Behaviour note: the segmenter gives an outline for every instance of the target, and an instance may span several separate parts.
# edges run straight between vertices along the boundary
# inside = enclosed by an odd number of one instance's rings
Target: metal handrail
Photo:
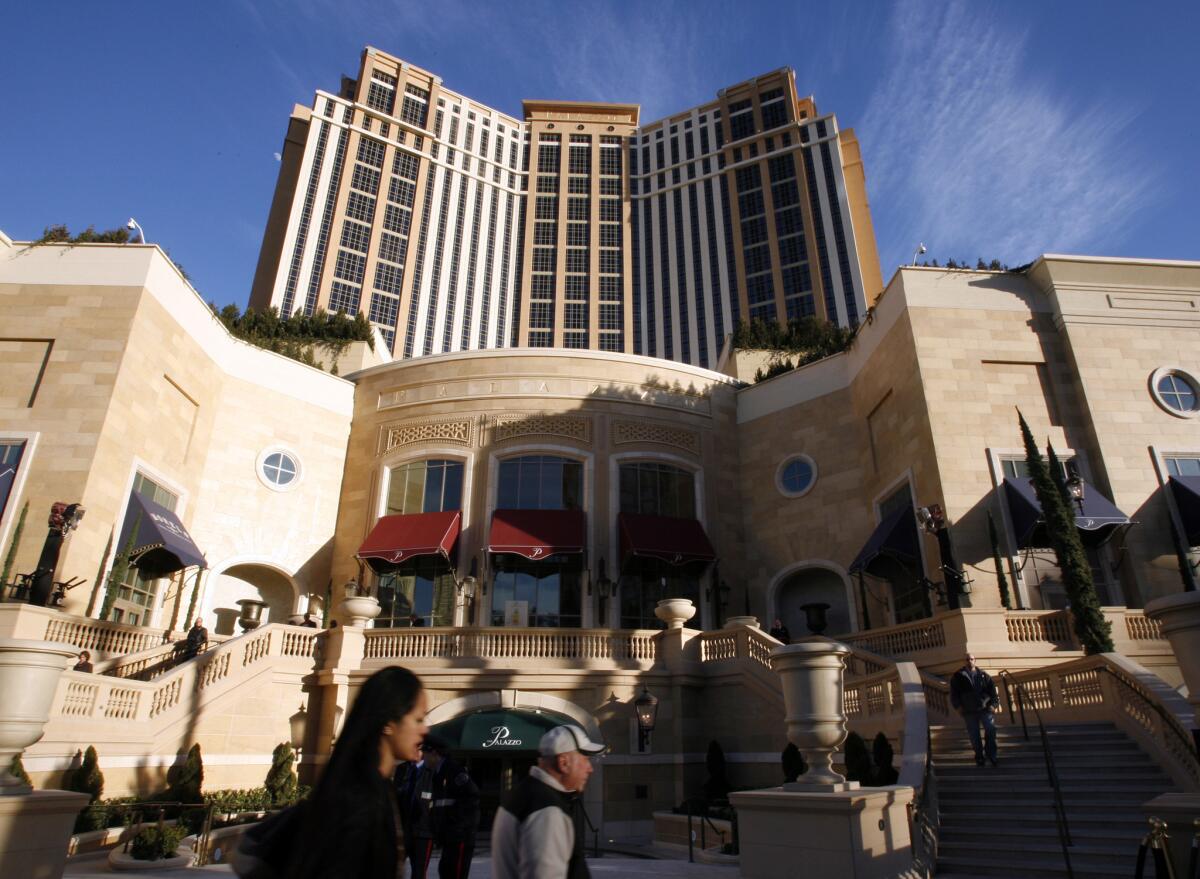
[[[1069,879],[1075,879],[1068,849],[1073,845],[1061,789],[1048,737],[1036,702],[1029,700],[1038,724],[1049,783],[1053,789],[1055,814],[1059,839]],[[1005,697],[1009,707],[1010,723],[1014,721],[1012,701],[1009,692],[1009,681],[1015,687],[1023,732],[1027,741],[1029,737],[1024,708],[1024,704],[1027,697],[1022,683],[1009,670],[1003,670],[998,673],[1005,686]]]
[[[578,799],[578,804],[583,817],[589,829],[593,834],[593,858],[600,858],[599,841],[599,831],[592,823],[582,799]]]

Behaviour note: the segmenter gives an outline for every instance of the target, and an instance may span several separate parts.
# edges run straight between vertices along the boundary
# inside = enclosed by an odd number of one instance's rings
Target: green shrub
[[[298,779],[293,769],[296,754],[288,743],[281,743],[273,750],[272,765],[265,779],[265,787],[270,796],[271,803],[276,806],[288,805],[295,801],[298,783]]]
[[[798,748],[791,742],[782,750],[781,759],[785,782],[794,782],[807,771],[807,766]]]
[[[13,757],[9,767],[10,773],[24,784],[33,787],[32,781],[25,770],[21,758],[21,754],[17,753]]]
[[[104,785],[103,775],[98,765],[98,757],[94,746],[89,746],[85,752],[81,765],[76,770],[68,770],[64,777],[64,790],[89,794],[89,803],[77,816],[74,829],[75,834],[101,829],[105,826],[102,811],[90,808],[101,799]]]
[[[170,781],[166,796],[168,800],[188,804],[199,804],[204,802],[202,793],[203,777],[203,766],[200,745],[197,743],[192,745],[188,752],[183,765],[173,771],[174,778]]]
[[[883,786],[896,784],[898,779],[898,770],[893,766],[894,750],[883,732],[878,732],[873,742],[872,747],[874,762],[874,777],[872,784],[876,786]]]
[[[186,833],[186,828],[179,826],[168,826],[161,824],[145,826],[133,839],[130,848],[130,855],[137,860],[152,861],[174,857],[181,841]]]
[[[267,788],[262,787],[243,790],[230,789],[215,791],[204,795],[205,804],[211,804],[217,813],[251,812],[268,811],[272,805],[271,795]]]
[[[708,775],[703,788],[705,797],[710,803],[726,800],[731,787],[727,778],[725,757],[721,745],[715,740],[711,740],[708,746],[705,762]]]

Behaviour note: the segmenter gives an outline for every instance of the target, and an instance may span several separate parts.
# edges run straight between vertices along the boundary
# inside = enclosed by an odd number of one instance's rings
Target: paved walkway
[[[675,859],[632,858],[624,856],[606,856],[599,859],[588,859],[588,867],[593,876],[626,879],[735,879],[739,874],[737,867],[707,865]],[[109,871],[106,860],[99,858],[69,860],[64,876],[76,879],[111,879],[115,874]],[[182,879],[188,874],[222,875],[233,876],[232,870],[227,864],[200,868],[139,872],[135,875],[144,879]],[[473,859],[468,879],[491,879],[491,856],[481,855]],[[436,877],[437,858],[431,862],[428,876]]]

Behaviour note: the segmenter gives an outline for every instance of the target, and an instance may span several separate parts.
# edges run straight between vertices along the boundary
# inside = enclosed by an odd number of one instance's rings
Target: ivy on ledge
[[[211,301],[208,306],[234,336],[258,347],[281,354],[311,366],[320,366],[315,355],[316,348],[330,354],[331,372],[336,374],[336,360],[353,341],[365,341],[374,349],[372,326],[361,313],[351,317],[342,312],[307,315],[296,313],[286,318],[281,317],[277,308],[271,307],[261,312],[249,307],[243,313],[232,303],[220,309]]]
[[[761,369],[756,372],[754,381],[758,382],[847,350],[853,340],[856,331],[810,317],[806,317],[783,324],[774,321],[758,320],[737,323],[733,332],[732,345],[734,349],[753,350],[769,350],[774,352],[765,370]]]

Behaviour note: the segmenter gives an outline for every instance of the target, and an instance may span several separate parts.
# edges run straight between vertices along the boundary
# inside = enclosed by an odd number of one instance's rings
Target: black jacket
[[[444,758],[433,778],[432,785],[433,798],[429,814],[429,821],[433,837],[440,845],[463,842],[472,842],[479,824],[480,812],[480,799],[478,787],[465,771],[449,758]]]
[[[954,673],[950,683],[950,693],[952,706],[964,713],[981,713],[995,708],[999,703],[996,686],[990,675],[978,667],[972,672],[965,667]]]
[[[492,832],[492,879],[589,879],[590,873],[585,860],[582,805],[577,793],[565,790],[547,773],[535,766],[521,783],[509,793],[495,815]]]

